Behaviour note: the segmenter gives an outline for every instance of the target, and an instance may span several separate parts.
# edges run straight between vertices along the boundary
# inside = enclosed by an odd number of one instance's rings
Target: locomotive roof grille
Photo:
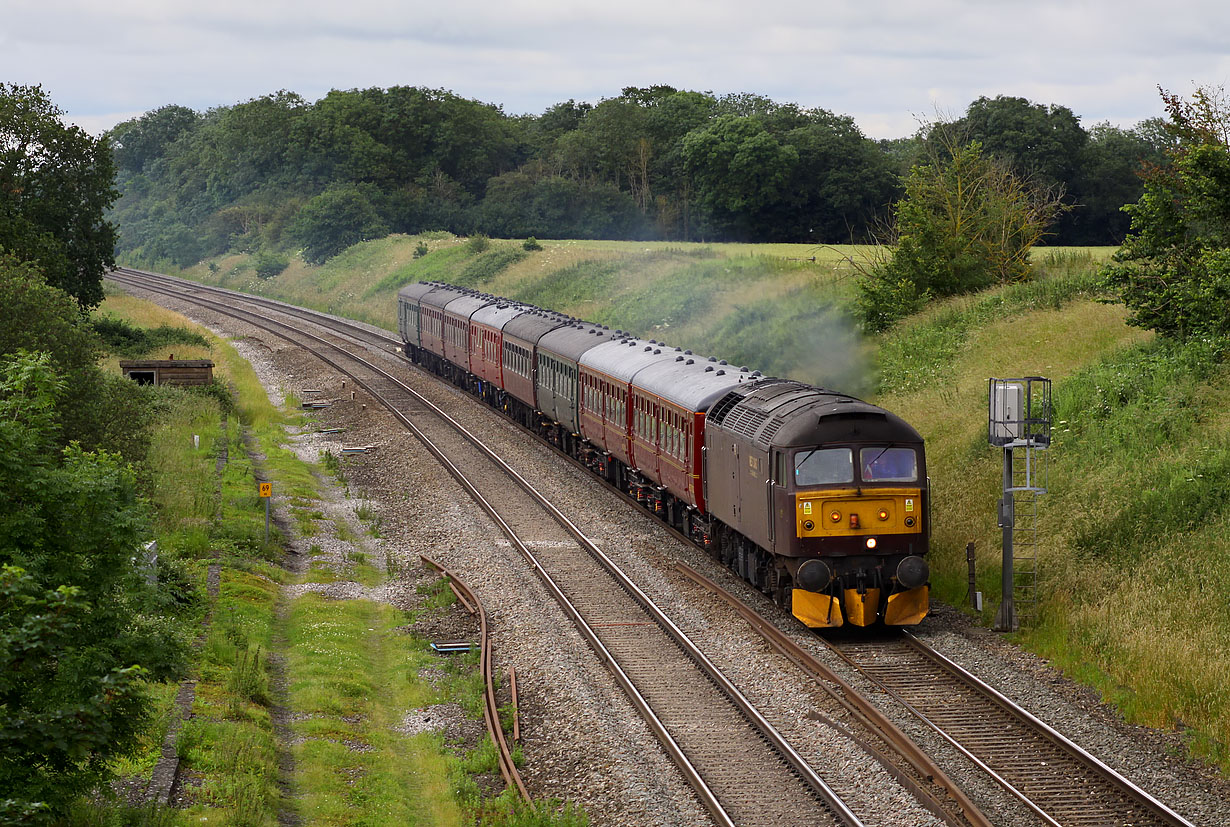
[[[773,418],[760,434],[759,439],[768,444],[785,423],[788,417],[780,415]]]
[[[770,416],[767,412],[744,407],[739,409],[723,423],[723,427],[750,440],[754,439],[761,426]]]
[[[873,410],[849,410],[823,414],[819,416],[818,421],[866,420],[886,420],[887,416],[886,412]]]
[[[738,391],[731,391],[716,403],[713,406],[708,416],[708,421],[715,425],[721,425],[726,416],[730,411],[743,397]]]

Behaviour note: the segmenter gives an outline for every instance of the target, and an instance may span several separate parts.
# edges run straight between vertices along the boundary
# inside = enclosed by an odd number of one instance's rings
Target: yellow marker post
[[[258,487],[259,497],[265,500],[265,543],[268,543],[269,535],[270,509],[270,502],[272,494],[272,484],[267,482],[259,482]]]

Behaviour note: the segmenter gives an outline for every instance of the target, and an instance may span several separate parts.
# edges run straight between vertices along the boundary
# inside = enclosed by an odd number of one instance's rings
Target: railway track
[[[424,443],[483,509],[531,565],[629,697],[718,825],[777,825],[790,823],[860,825],[861,821],[812,768],[703,653],[626,575],[555,506],[455,420],[383,369],[336,342],[252,310],[228,306],[207,296],[214,289],[135,271],[119,271],[110,277],[119,283],[185,300],[252,325],[305,349],[360,385]],[[330,323],[326,316],[228,291],[228,301],[254,303],[320,326]],[[345,342],[384,349],[395,340],[342,321]]]
[[[1118,773],[906,630],[880,640],[827,640],[834,652],[977,765],[1046,824],[1057,827],[1189,827],[1195,826]]]

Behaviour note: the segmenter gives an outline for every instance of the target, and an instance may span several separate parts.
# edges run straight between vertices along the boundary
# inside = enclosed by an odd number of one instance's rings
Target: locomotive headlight
[[[908,527],[913,527],[915,523],[915,517],[905,517],[904,524]]]
[[[866,544],[867,549],[875,549],[877,544],[876,538],[872,537],[867,539]]]
[[[886,521],[889,517],[889,513],[886,509],[882,509],[878,512],[878,516],[881,521]]]
[[[807,531],[812,531],[815,526],[814,522],[810,520],[803,521],[803,528]]]
[[[830,518],[833,523],[839,523],[841,520],[841,515],[839,511],[834,511],[830,514]]]

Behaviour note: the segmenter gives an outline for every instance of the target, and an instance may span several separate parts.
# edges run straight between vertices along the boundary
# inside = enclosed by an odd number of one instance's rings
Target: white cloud
[[[760,0],[599,1],[593,0],[462,0],[449,4],[363,0],[340,3],[281,0],[223,0],[194,4],[162,0],[111,0],[105,4],[75,0],[8,0],[0,34],[0,80],[41,84],[72,119],[96,131],[108,123],[173,102],[203,111],[287,88],[313,100],[331,89],[405,84],[447,88],[461,95],[503,105],[506,112],[537,112],[568,98],[595,101],[627,86],[659,83],[717,92],[749,91],[853,116],[874,138],[909,134],[917,116],[930,117],[936,106],[957,115],[978,95],[1010,94],[1070,107],[1088,125],[1104,120],[1126,125],[1161,113],[1156,84],[1185,93],[1195,84],[1225,84],[1230,76],[1224,33],[1230,29],[1230,7],[1207,0],[1176,0],[1163,9],[1141,0],[1043,0],[1028,4],[1003,0],[934,0],[925,4],[863,0]]]

